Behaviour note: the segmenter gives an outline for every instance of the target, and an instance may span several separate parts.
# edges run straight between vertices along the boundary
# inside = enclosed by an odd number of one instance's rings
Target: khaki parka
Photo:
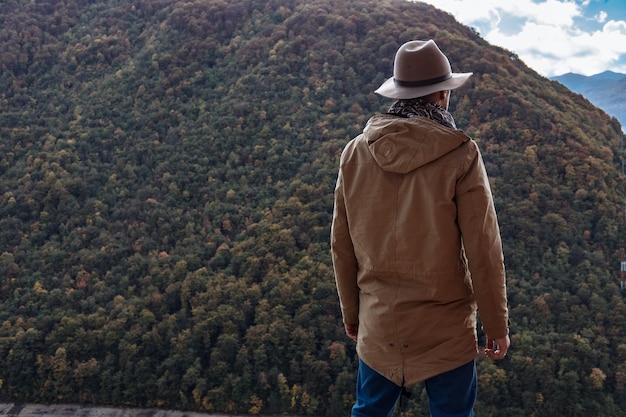
[[[336,188],[331,237],[332,257],[344,324],[358,324],[357,353],[365,363],[398,385],[410,385],[467,363],[478,354],[476,327],[478,308],[484,332],[494,339],[508,335],[508,314],[502,245],[490,187],[481,154],[476,143],[461,131],[449,128],[424,117],[404,118],[393,115],[376,115],[369,120],[362,134],[350,141],[342,152]]]

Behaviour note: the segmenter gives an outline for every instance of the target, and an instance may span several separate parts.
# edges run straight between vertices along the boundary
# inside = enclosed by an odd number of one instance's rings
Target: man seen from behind
[[[391,417],[404,388],[424,381],[431,417],[472,417],[477,385],[475,359],[479,351],[476,330],[478,312],[487,339],[486,356],[503,360],[510,345],[504,264],[500,234],[491,191],[480,150],[475,142],[456,127],[453,116],[448,112],[450,92],[464,84],[472,73],[452,73],[449,61],[433,40],[403,43],[395,55],[393,76],[376,89],[376,93],[395,100],[387,113],[373,116],[361,134],[347,144],[342,153],[336,187],[331,237],[332,257],[345,330],[348,336],[356,342],[359,359],[356,402],[352,409],[352,417]]]

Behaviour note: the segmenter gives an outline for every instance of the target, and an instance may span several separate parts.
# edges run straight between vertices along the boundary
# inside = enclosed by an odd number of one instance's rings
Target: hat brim
[[[463,85],[473,73],[452,73],[450,78],[442,82],[425,86],[411,87],[398,86],[394,81],[393,77],[386,80],[376,91],[374,92],[387,98],[400,99],[408,99],[422,97],[438,91],[451,90],[455,89]]]

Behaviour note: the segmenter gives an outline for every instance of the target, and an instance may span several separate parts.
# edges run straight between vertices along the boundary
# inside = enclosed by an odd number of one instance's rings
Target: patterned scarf
[[[435,121],[447,127],[456,129],[456,125],[453,116],[447,110],[435,103],[427,102],[420,98],[416,98],[412,99],[404,99],[398,100],[392,104],[387,113],[409,118],[416,117],[425,117]]]

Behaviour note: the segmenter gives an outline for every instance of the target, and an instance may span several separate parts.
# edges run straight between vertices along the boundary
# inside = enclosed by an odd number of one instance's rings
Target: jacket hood
[[[369,120],[364,130],[363,134],[373,158],[382,169],[389,172],[404,174],[438,159],[471,139],[461,131],[449,128],[427,118],[423,117],[403,118],[393,115],[376,115]]]

